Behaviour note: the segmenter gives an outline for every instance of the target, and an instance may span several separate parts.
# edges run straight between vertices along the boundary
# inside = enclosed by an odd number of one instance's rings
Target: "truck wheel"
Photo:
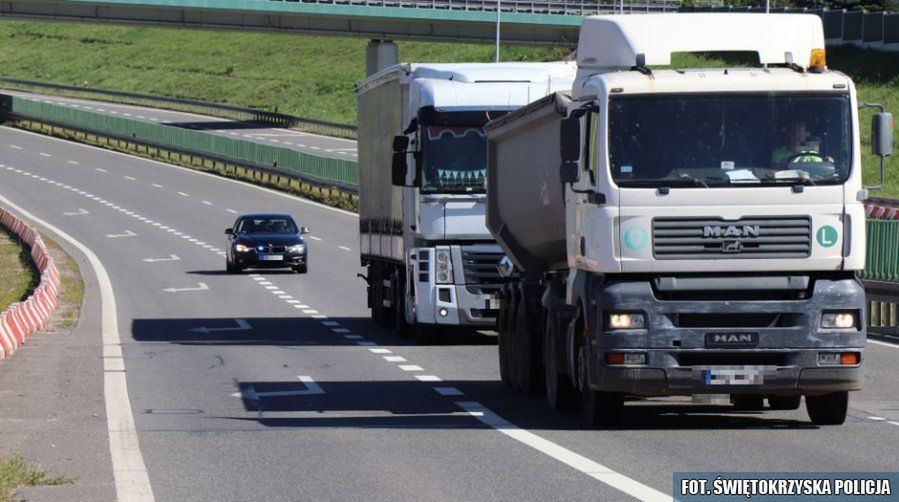
[[[510,375],[509,360],[508,324],[508,312],[511,301],[510,287],[505,283],[502,288],[500,309],[497,320],[497,330],[498,334],[497,338],[499,363],[501,380],[507,387],[512,388]]]
[[[798,409],[801,403],[801,398],[800,394],[795,396],[769,396],[768,401],[769,407],[773,410],[794,410]]]
[[[607,392],[601,392],[586,388],[581,395],[581,410],[586,425],[590,427],[605,426],[610,426],[618,424],[624,407],[624,394]]]
[[[734,408],[741,411],[760,411],[764,409],[764,398],[760,395],[736,395],[731,398]]]
[[[408,338],[412,333],[413,326],[405,320],[405,276],[398,267],[392,279],[393,285],[393,308],[395,320],[394,325],[397,332],[401,338]]]
[[[517,383],[516,387],[526,395],[535,395],[541,393],[545,378],[540,374],[542,370],[542,333],[537,328],[543,324],[539,322],[539,314],[535,312],[534,301],[538,289],[529,283],[522,283],[519,300],[517,306],[516,319],[514,363]]]
[[[430,345],[435,343],[439,335],[437,327],[432,325],[424,325],[417,323],[411,326],[414,339],[419,345]]]
[[[839,425],[844,424],[848,409],[848,390],[839,392],[817,396],[805,396],[806,408],[809,416],[813,424],[818,425]]]
[[[508,304],[506,309],[505,324],[505,328],[502,339],[500,341],[501,359],[505,359],[506,373],[507,378],[505,382],[508,387],[513,390],[519,390],[517,386],[519,381],[516,362],[517,358],[516,350],[517,340],[517,309],[518,305],[517,282],[510,285],[507,298],[504,302]]]
[[[547,312],[546,326],[544,332],[544,370],[547,401],[551,409],[556,410],[574,409],[577,405],[578,399],[577,390],[572,386],[569,376],[559,371],[556,339],[558,335],[557,330],[557,315],[551,311]]]

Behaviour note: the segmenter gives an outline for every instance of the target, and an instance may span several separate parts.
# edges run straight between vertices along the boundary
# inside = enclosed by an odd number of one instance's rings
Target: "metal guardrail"
[[[35,121],[79,131],[113,138],[242,166],[295,179],[318,187],[335,188],[348,193],[358,193],[358,165],[351,161],[317,156],[294,150],[207,133],[76,109],[42,102],[26,98],[0,94],[0,109],[6,116]]]
[[[622,7],[625,12],[657,12],[676,11],[681,5],[681,0],[649,0],[639,1],[629,0],[622,3],[612,1],[570,0],[499,0],[499,7],[501,12],[532,14],[542,14],[584,16],[595,14],[619,12]],[[484,0],[302,0],[302,3],[310,3],[314,4],[406,8],[495,12],[498,1]],[[298,0],[267,0],[281,2],[295,2]]]
[[[0,84],[18,90],[33,91],[37,90],[77,98],[87,98],[102,101],[165,109],[206,115],[246,122],[260,123],[280,127],[290,128],[321,135],[355,139],[357,127],[353,125],[342,124],[295,116],[262,110],[194,100],[95,88],[66,85],[10,78],[0,78]]]

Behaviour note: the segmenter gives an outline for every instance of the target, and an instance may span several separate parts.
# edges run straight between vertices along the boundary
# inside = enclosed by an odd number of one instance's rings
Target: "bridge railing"
[[[618,12],[623,7],[624,12],[657,12],[676,11],[681,4],[681,0],[627,0],[623,3],[610,0],[503,0],[498,1],[484,0],[303,0],[303,3],[311,3],[331,5],[341,5],[455,10],[496,12],[498,3],[501,12],[584,16],[594,14]],[[281,2],[293,2],[296,0],[267,0]]]
[[[172,110],[230,119],[237,121],[259,123],[279,127],[289,128],[320,135],[356,139],[356,126],[300,117],[263,110],[195,100],[143,94],[96,88],[66,85],[10,78],[0,78],[0,85],[10,89],[59,94],[72,97]]]

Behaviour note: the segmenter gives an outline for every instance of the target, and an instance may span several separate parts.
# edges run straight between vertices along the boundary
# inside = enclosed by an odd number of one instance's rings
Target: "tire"
[[[234,274],[238,274],[242,272],[242,270],[239,266],[233,265],[230,261],[226,259],[226,271],[229,273]]]
[[[520,296],[517,303],[516,322],[515,358],[513,363],[516,367],[517,387],[521,392],[527,395],[537,395],[542,393],[544,389],[545,378],[543,374],[543,335],[542,331],[543,323],[541,319],[542,307],[535,301],[539,294],[539,288],[533,283],[521,283]]]
[[[806,408],[809,416],[813,424],[818,425],[839,425],[844,424],[848,409],[848,390],[839,392],[817,396],[805,396]]]
[[[764,397],[760,395],[734,395],[731,399],[735,409],[741,411],[759,411],[764,410]]]
[[[510,289],[508,284],[504,284],[502,288],[501,299],[501,305],[497,320],[497,328],[498,334],[497,339],[499,364],[501,380],[507,387],[512,388],[510,364],[509,344],[508,337],[508,312],[511,299]]]
[[[293,268],[293,271],[298,274],[306,274],[308,269],[308,265],[304,264],[305,265],[300,265]]]
[[[799,408],[801,403],[801,398],[800,394],[795,396],[768,396],[768,403],[771,410],[795,410]]]
[[[577,390],[572,386],[569,376],[559,371],[558,364],[558,358],[556,338],[558,338],[557,315],[550,311],[547,315],[546,326],[544,332],[544,372],[546,396],[549,407],[554,410],[565,410],[577,408],[578,398]]]
[[[619,393],[601,392],[586,388],[581,394],[581,398],[580,402],[582,415],[585,423],[588,427],[611,426],[615,425],[619,423],[624,406],[624,395]]]
[[[395,271],[392,279],[393,283],[392,290],[394,294],[393,298],[394,326],[398,334],[402,338],[407,338],[412,335],[414,326],[406,321],[405,314],[405,275],[399,267]]]
[[[414,340],[420,345],[432,345],[437,341],[439,334],[437,331],[438,327],[431,325],[423,325],[416,322],[412,327],[412,332]]]

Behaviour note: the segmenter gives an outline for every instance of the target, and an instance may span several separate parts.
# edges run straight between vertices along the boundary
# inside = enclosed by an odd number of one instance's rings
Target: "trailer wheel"
[[[768,401],[769,407],[773,410],[795,410],[799,408],[801,403],[801,398],[800,394],[795,396],[769,396]]]
[[[543,390],[544,378],[541,374],[543,357],[542,356],[543,336],[541,328],[543,324],[540,318],[541,309],[536,308],[536,298],[540,289],[535,283],[521,282],[520,295],[517,303],[516,322],[513,364],[515,368],[517,389],[530,396],[540,394]]]
[[[544,370],[547,401],[551,409],[556,410],[574,409],[577,405],[578,399],[577,390],[572,386],[569,376],[559,371],[559,360],[557,351],[558,323],[557,314],[550,310],[546,316],[546,326],[544,332]]]
[[[839,392],[817,396],[806,396],[806,408],[809,416],[813,424],[818,425],[839,425],[844,424],[848,409],[848,390]]]

